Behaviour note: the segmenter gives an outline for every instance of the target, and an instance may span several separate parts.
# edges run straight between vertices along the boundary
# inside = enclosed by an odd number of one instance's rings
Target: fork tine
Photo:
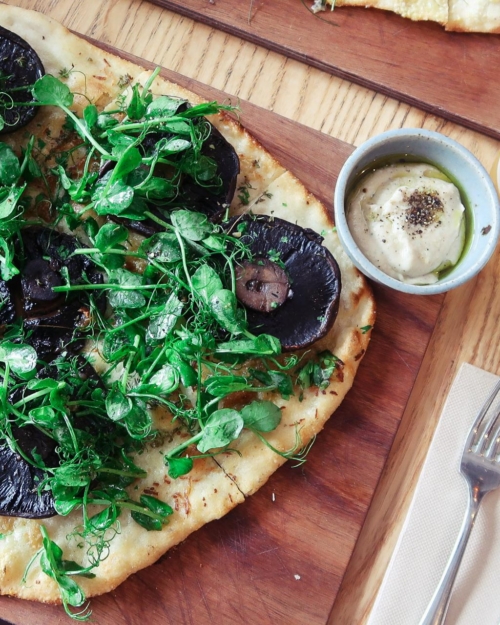
[[[500,379],[496,384],[491,393],[481,408],[475,421],[469,433],[465,446],[465,450],[469,451],[480,444],[485,432],[487,433],[489,429],[490,419],[485,419],[495,399],[500,391]],[[494,421],[498,416],[498,410],[493,420]]]

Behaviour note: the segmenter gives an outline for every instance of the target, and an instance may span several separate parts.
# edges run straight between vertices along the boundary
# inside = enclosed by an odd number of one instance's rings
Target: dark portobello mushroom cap
[[[206,214],[212,221],[219,221],[226,209],[230,205],[236,190],[237,177],[240,171],[239,157],[233,147],[213,125],[206,120],[210,128],[210,134],[203,144],[200,155],[212,158],[217,164],[217,174],[222,182],[221,187],[201,186],[190,176],[184,175],[181,183],[179,196],[175,200],[173,206],[189,209]],[[141,220],[131,220],[112,217],[112,219],[122,224],[141,235],[148,237],[163,230],[161,226],[151,219]],[[171,137],[169,133],[154,132],[147,134],[141,145],[145,155],[152,155],[158,142],[162,139]],[[151,212],[161,219],[165,219],[165,215],[160,204],[156,204],[152,199],[148,204]],[[108,160],[101,169],[100,174],[102,175],[115,165]],[[180,108],[187,105],[183,103]]]
[[[25,125],[32,120],[39,108],[35,106],[12,106],[12,101],[23,102],[31,102],[34,98],[29,88],[46,73],[39,57],[30,45],[16,34],[0,26],[0,116],[4,118],[5,124],[0,134],[12,132]]]
[[[240,240],[248,246],[254,257],[253,262],[246,262],[236,268],[237,282],[236,293],[239,301],[246,306],[249,330],[256,335],[264,333],[273,335],[279,339],[284,351],[303,349],[324,336],[333,325],[338,311],[341,286],[340,270],[336,261],[328,249],[321,244],[323,239],[313,231],[278,218],[245,215],[228,221],[229,233],[242,232]]]
[[[28,227],[21,231],[21,241],[16,250],[16,256],[20,261],[21,274],[7,282],[0,280],[0,296],[2,303],[0,310],[0,324],[9,325],[20,315],[24,321],[24,327],[27,332],[26,342],[33,346],[41,360],[50,361],[65,349],[74,354],[83,347],[85,339],[84,330],[90,315],[89,303],[81,300],[79,296],[54,293],[52,287],[65,283],[61,271],[65,267],[72,283],[81,283],[84,276],[93,284],[102,283],[103,279],[94,264],[84,255],[70,256],[77,247],[76,238],[42,227]],[[37,492],[37,483],[43,476],[43,471],[31,465],[6,444],[0,447],[0,515],[32,518],[43,518],[55,515],[53,498],[50,492]],[[19,427],[14,425],[11,432],[24,454],[29,456],[34,448],[48,467],[57,465],[56,442],[33,426]],[[79,356],[79,376],[98,376],[91,366]],[[48,364],[38,372],[38,377],[58,377],[57,367]],[[103,296],[95,300],[103,311],[105,300]],[[83,424],[84,430],[96,426],[89,423]],[[18,401],[21,397],[9,397],[11,403]]]
[[[104,281],[102,275],[91,260],[85,255],[70,256],[78,246],[76,237],[41,227],[30,227],[21,230],[22,243],[16,253],[25,260],[21,267],[21,276],[9,281],[9,287],[14,301],[18,300],[21,315],[24,320],[24,328],[29,334],[27,340],[36,350],[39,358],[46,361],[53,359],[57,354],[66,349],[74,353],[81,349],[85,340],[85,328],[90,316],[90,304],[78,292],[73,294],[55,293],[52,287],[64,284],[63,269],[67,272],[72,284],[82,283],[85,277],[91,284],[100,284]],[[105,299],[102,295],[95,298],[95,302],[102,311],[105,307]]]
[[[0,516],[12,516],[28,518],[47,518],[56,514],[52,495],[50,491],[44,491],[39,494],[37,490],[37,484],[44,476],[43,471],[30,465],[5,444],[0,450]]]
[[[0,449],[0,515],[30,518],[47,518],[55,515],[54,501],[51,491],[37,491],[38,483],[44,478],[43,470],[33,467],[7,445],[2,445]],[[32,425],[20,426],[12,425],[12,433],[20,448],[26,456],[30,456],[34,449],[47,467],[55,467],[59,463],[56,451],[57,442]],[[91,365],[82,356],[76,356],[76,374],[80,379],[89,381],[93,388],[104,388],[102,381]],[[72,424],[75,430],[79,430],[81,435],[92,434],[106,426],[96,417],[89,416],[85,418],[72,419]],[[36,377],[40,379],[52,378],[57,380],[59,376],[57,363],[51,363],[39,371]],[[8,398],[12,404],[23,398],[23,391],[19,389]]]

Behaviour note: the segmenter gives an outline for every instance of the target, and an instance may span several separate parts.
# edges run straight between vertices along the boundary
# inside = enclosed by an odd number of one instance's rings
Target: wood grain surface
[[[500,260],[498,252],[475,281],[432,302],[416,297],[401,298],[377,288],[378,320],[374,338],[353,390],[336,418],[319,438],[309,465],[297,471],[284,466],[258,494],[223,520],[206,527],[142,574],[136,575],[117,592],[94,602],[94,623],[142,623],[145,619],[153,623],[328,623],[332,625],[363,625],[366,620],[405,516],[421,463],[455,372],[464,360],[500,374],[499,288]],[[200,81],[323,133],[306,132],[315,149],[303,153],[304,171],[301,171],[302,145],[298,133],[289,144],[280,131],[272,137],[283,156],[298,160],[290,166],[321,196],[330,203],[339,162],[346,157],[350,147],[328,140],[325,134],[355,146],[383,130],[401,127],[421,127],[442,132],[468,147],[490,171],[500,150],[500,142],[407,104],[146,2],[138,0],[8,0],[8,4],[39,10],[79,32]],[[387,425],[394,426],[394,402],[405,408],[395,441],[350,560],[354,539],[336,521],[336,510],[352,496],[349,512],[359,516],[377,482],[377,470],[367,481],[357,479],[366,462],[350,444],[359,435],[375,449],[387,446]],[[5,598],[0,600],[0,617],[24,624],[68,623],[59,608],[42,607]],[[331,470],[344,480],[335,490],[324,480]],[[310,490],[314,503],[307,509],[295,502]],[[306,554],[310,573],[294,579],[305,572],[296,568]],[[157,599],[165,587],[169,595],[169,607]],[[342,581],[337,558],[349,563]],[[378,394],[367,396],[363,389],[374,382]],[[195,587],[197,604],[193,610],[189,592]],[[425,354],[421,367],[413,349]],[[392,316],[402,321],[396,328],[391,323]]]
[[[313,0],[253,0],[235,2],[231,0],[151,0],[159,5],[223,30],[359,84],[376,90],[500,139],[500,82],[497,78],[497,69],[500,63],[500,36],[496,35],[445,32],[442,26],[429,22],[413,22],[390,12],[371,9],[344,7],[314,15],[310,10]]]

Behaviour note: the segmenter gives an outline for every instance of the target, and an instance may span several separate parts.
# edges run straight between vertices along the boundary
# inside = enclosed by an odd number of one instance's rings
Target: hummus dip
[[[463,250],[465,239],[465,211],[458,188],[436,167],[423,163],[398,163],[378,168],[362,176],[349,196],[346,213],[350,231],[359,248],[372,263],[389,276],[410,284],[432,284],[438,280],[439,272],[457,263]]]

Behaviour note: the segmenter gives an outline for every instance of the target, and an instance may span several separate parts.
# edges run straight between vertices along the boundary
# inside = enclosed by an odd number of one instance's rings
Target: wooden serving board
[[[146,622],[150,625],[216,624],[303,625],[325,625],[355,545],[443,302],[443,296],[420,298],[374,287],[379,316],[369,349],[362,363],[353,388],[317,440],[304,466],[295,469],[288,464],[279,469],[257,493],[222,519],[208,524],[169,552],[154,565],[132,576],[114,592],[92,600],[93,622],[102,625],[135,625]],[[330,207],[334,186],[341,166],[352,150],[351,146],[242,101],[241,121],[257,138]],[[41,605],[0,596],[0,617],[17,625],[55,625],[69,622],[61,607]],[[161,74],[210,99],[228,99],[225,94],[165,70]],[[127,59],[151,66],[124,53],[119,53]]]
[[[500,138],[500,82],[497,75],[500,62],[500,35],[446,32],[438,23],[414,22],[389,12],[372,9],[344,7],[314,15],[310,10],[313,0],[229,0],[150,0],[156,4],[318,68],[408,103],[496,138]]]

